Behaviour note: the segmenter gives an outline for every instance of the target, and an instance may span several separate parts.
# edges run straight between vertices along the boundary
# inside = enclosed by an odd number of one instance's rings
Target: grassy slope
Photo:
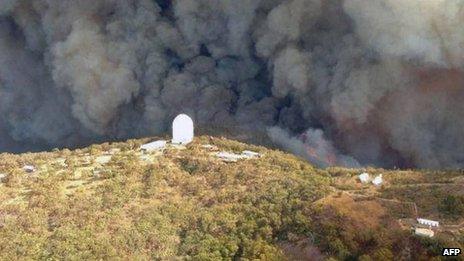
[[[390,211],[391,206],[379,202],[375,197],[404,199],[412,188],[401,185],[419,180],[429,183],[444,179],[443,173],[410,172],[406,175],[378,170],[370,171],[386,173],[387,184],[382,190],[364,187],[354,181],[357,170],[334,169],[320,170],[289,154],[227,140],[202,136],[184,150],[169,148],[163,153],[142,156],[136,149],[146,140],[131,140],[124,143],[104,144],[73,151],[66,150],[43,153],[16,155],[0,154],[0,172],[9,174],[0,187],[0,255],[2,259],[30,258],[35,259],[164,259],[168,258],[208,260],[241,258],[254,259],[294,259],[298,257],[317,259],[330,256],[342,259],[352,257],[379,260],[398,255],[405,257],[426,258],[439,254],[434,252],[443,241],[417,239],[398,225],[396,212]],[[262,158],[230,163],[222,163],[200,144],[214,144],[222,150],[239,152],[245,149],[257,151],[263,154]],[[26,163],[39,167],[36,173],[28,174],[21,169]],[[425,201],[423,209],[431,215],[437,215],[437,211]],[[461,174],[448,172],[446,181],[460,185],[454,179]],[[459,244],[459,235],[446,238]],[[111,160],[105,164],[104,154],[111,155]],[[413,189],[427,191],[425,186]],[[359,201],[358,195],[368,196]],[[434,193],[434,200],[441,200]],[[421,198],[432,196],[425,193]]]

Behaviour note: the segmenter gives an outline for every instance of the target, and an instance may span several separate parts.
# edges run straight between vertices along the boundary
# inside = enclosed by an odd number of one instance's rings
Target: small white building
[[[4,182],[7,177],[7,174],[3,173],[0,173],[0,183]]]
[[[238,154],[226,152],[220,152],[216,153],[216,156],[222,160],[222,161],[229,162],[237,162],[239,160],[244,158],[243,156]]]
[[[228,162],[236,162],[239,160],[253,159],[256,158],[261,157],[261,154],[257,153],[258,152],[246,151],[246,150],[241,153],[242,154],[237,154],[223,151],[221,152],[216,153],[215,155],[223,161]]]
[[[379,175],[373,179],[372,183],[376,186],[380,186],[383,182],[382,174]]]
[[[358,176],[358,177],[362,184],[363,183],[369,183],[371,179],[370,175],[367,173],[363,173]]]
[[[101,155],[103,156],[99,156],[95,158],[95,162],[99,164],[106,164],[110,162],[112,158],[112,156],[110,155]]]
[[[194,126],[193,121],[188,115],[184,114],[179,114],[174,120],[172,124],[172,143],[175,144],[181,144],[185,145],[193,141],[194,135]]]
[[[439,226],[439,222],[437,221],[430,220],[421,218],[418,218],[417,221],[419,224],[431,227],[437,227]]]
[[[165,140],[159,140],[149,143],[145,144],[140,147],[142,151],[143,150],[148,152],[152,151],[161,150],[165,148],[167,143]]]
[[[430,229],[426,228],[415,228],[415,235],[418,235],[419,236],[432,238],[434,235],[434,231]]]
[[[31,173],[36,171],[36,168],[34,166],[30,165],[25,165],[23,168],[24,171],[28,173]]]
[[[259,154],[259,153],[247,150],[245,150],[242,152],[242,156],[246,157],[247,158],[256,158],[261,156],[261,154]]]

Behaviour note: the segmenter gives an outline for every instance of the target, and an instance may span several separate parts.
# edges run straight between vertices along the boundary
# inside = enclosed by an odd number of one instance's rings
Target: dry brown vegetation
[[[422,241],[400,227],[389,206],[379,201],[375,197],[406,199],[412,200],[409,187],[403,184],[426,183],[447,183],[458,184],[459,172],[436,173],[391,171],[372,169],[367,171],[385,173],[386,187],[374,189],[367,185],[361,185],[355,180],[360,171],[337,168],[321,170],[294,156],[282,152],[220,138],[201,136],[184,149],[169,147],[163,152],[144,154],[138,150],[141,144],[152,139],[131,140],[114,144],[105,143],[71,151],[66,149],[43,153],[33,153],[18,155],[0,154],[0,172],[8,175],[0,184],[0,257],[5,260],[28,259],[104,260],[121,259],[129,260],[166,259],[212,260],[249,259],[276,260],[301,258],[314,260],[330,257],[341,259],[386,260],[395,256],[418,258],[429,258],[440,254],[435,250],[448,242],[438,240]],[[246,149],[261,153],[264,157],[231,163],[224,163],[212,155],[202,144],[213,144],[222,150],[239,153]],[[423,212],[437,213],[437,208],[428,208],[420,197],[436,197],[432,201],[440,202],[441,194],[417,194],[418,204]],[[38,171],[28,174],[21,168],[27,164],[35,166]],[[360,199],[355,196],[363,195],[368,197]]]

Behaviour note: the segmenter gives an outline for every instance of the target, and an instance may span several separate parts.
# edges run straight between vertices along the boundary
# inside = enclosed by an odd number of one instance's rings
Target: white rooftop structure
[[[110,162],[112,158],[112,156],[110,155],[104,155],[96,157],[95,162],[99,163],[100,164],[106,164]]]
[[[437,227],[439,226],[439,222],[437,221],[429,220],[427,219],[419,218],[418,217],[417,222],[420,224],[432,227]]]
[[[177,144],[187,144],[193,141],[194,133],[194,128],[193,121],[188,115],[184,114],[179,114],[174,120],[172,124],[172,143]]]
[[[374,185],[379,186],[383,183],[382,174],[378,175],[380,176],[375,177],[373,181],[372,182]]]
[[[24,171],[28,173],[31,173],[36,171],[36,168],[34,166],[30,165],[25,165],[23,168]]]
[[[371,177],[370,176],[368,173],[363,173],[358,176],[360,181],[362,182],[360,183],[366,183],[370,182]]]
[[[157,141],[156,141],[142,145],[140,148],[143,150],[148,151],[152,151],[161,150],[165,148],[167,142],[164,140],[159,140]]]
[[[6,180],[7,174],[3,173],[0,173],[0,183],[4,181],[5,178]]]
[[[427,237],[432,238],[434,235],[434,231],[430,229],[424,228],[415,228],[415,234],[419,236]]]
[[[223,151],[215,154],[217,157],[226,162],[237,162],[238,160],[245,159],[252,159],[254,158],[261,157],[261,154],[260,154],[256,152],[244,150],[241,154],[237,154]]]
[[[226,152],[220,152],[216,154],[217,157],[224,161],[229,162],[236,162],[240,159],[242,159],[245,157],[243,156],[238,154]]]
[[[242,154],[244,157],[251,158],[259,157],[262,155],[260,154],[259,153],[247,150],[246,150],[242,152]]]

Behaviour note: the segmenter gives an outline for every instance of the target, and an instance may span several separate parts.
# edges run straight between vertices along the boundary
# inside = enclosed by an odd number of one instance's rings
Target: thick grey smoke
[[[335,165],[356,166],[368,164],[389,167],[459,168],[464,166],[464,29],[464,3],[460,0],[410,1],[398,0],[174,0],[0,0],[0,151],[21,151],[86,145],[91,142],[163,134],[169,130],[170,122],[176,114],[183,112],[193,116],[199,129],[209,133],[225,134],[255,142],[271,142],[322,166]]]

